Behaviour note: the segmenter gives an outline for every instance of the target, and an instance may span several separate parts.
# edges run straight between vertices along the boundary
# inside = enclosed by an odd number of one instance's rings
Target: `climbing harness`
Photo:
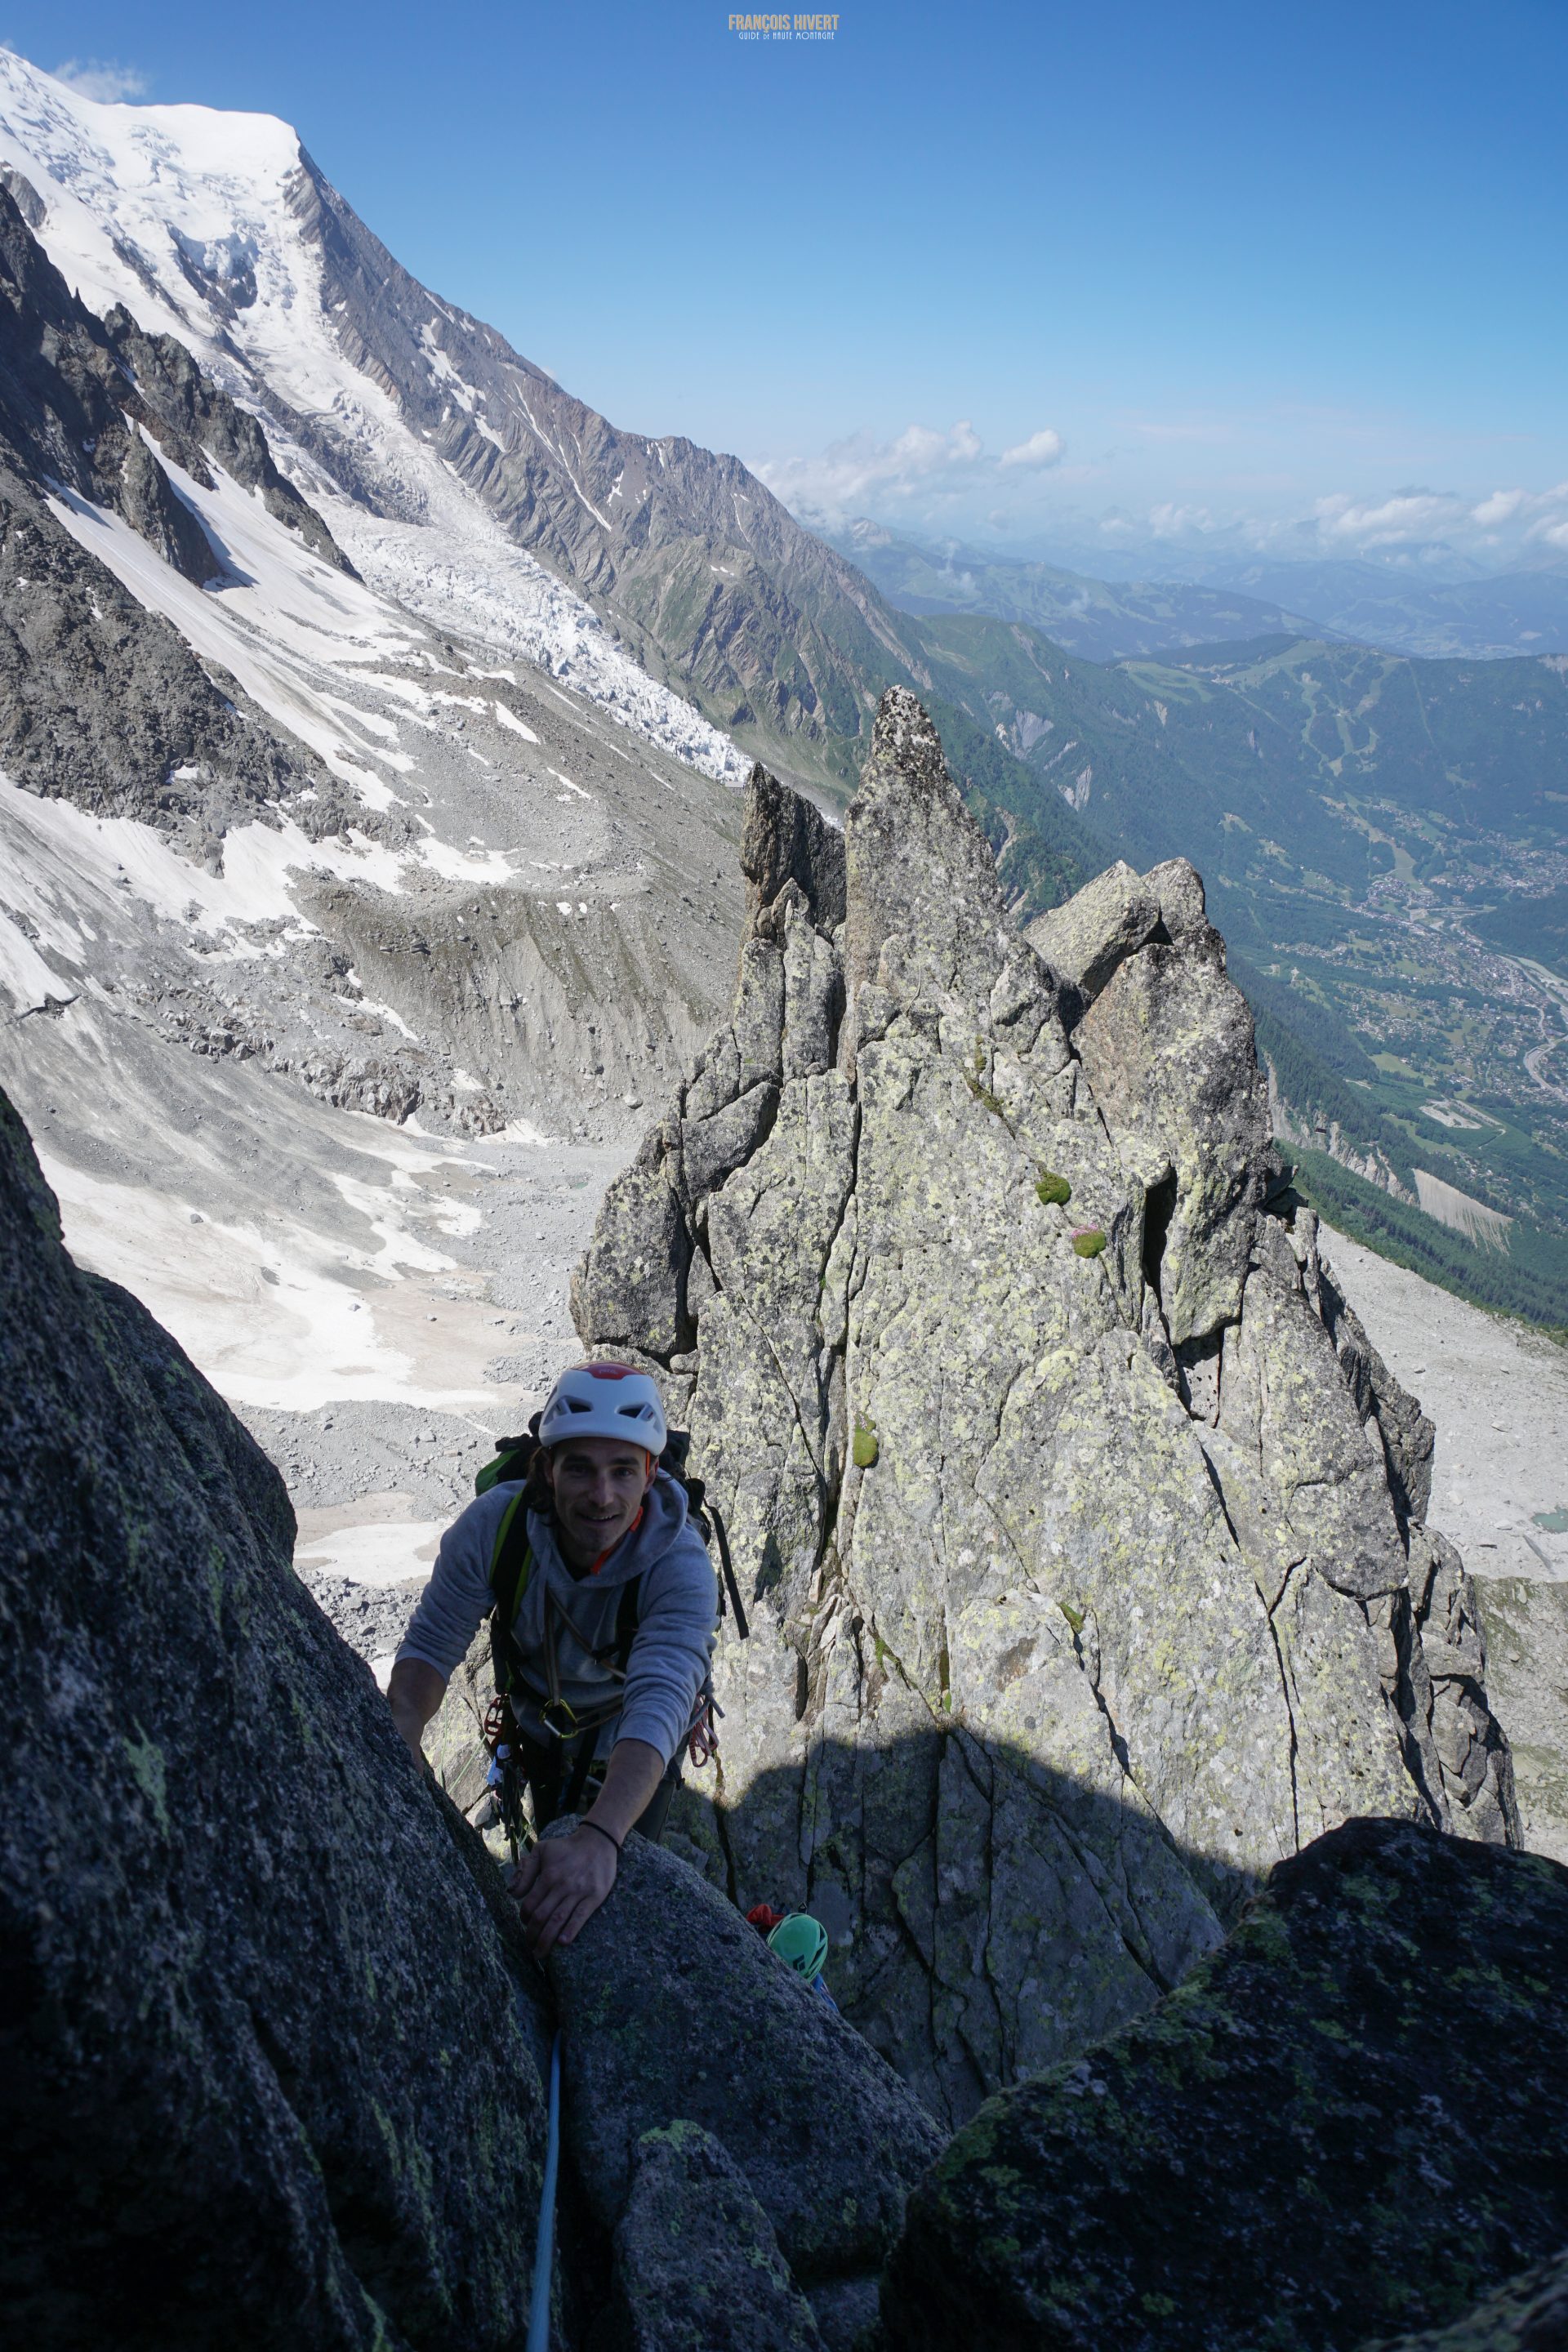
[[[523,1804],[525,1788],[534,1791],[534,1834],[557,1817],[578,1811],[591,1781],[603,1776],[596,1752],[599,1735],[621,1712],[619,1693],[592,1709],[578,1711],[563,1696],[558,1653],[559,1633],[565,1629],[595,1665],[606,1668],[616,1684],[624,1684],[639,1622],[640,1578],[622,1587],[613,1640],[596,1650],[584,1645],[554,1591],[546,1591],[543,1656],[547,1696],[535,1709],[550,1744],[544,1747],[519,1728],[513,1693],[529,1690],[523,1654],[512,1631],[534,1570],[524,1493],[520,1490],[506,1506],[492,1549],[489,1575],[491,1655],[496,1696],[484,1717],[480,1735],[491,1759],[489,1776],[513,1860],[532,1841]],[[721,1514],[707,1498],[704,1483],[685,1470],[690,1442],[688,1432],[668,1432],[658,1465],[686,1494],[689,1518],[703,1537],[716,1539],[721,1558],[720,1613],[731,1607],[740,1638],[750,1636]],[[541,1443],[542,1416],[535,1413],[525,1434],[499,1441],[497,1454],[475,1476],[477,1496],[500,1484],[524,1480]],[[695,1769],[717,1758],[720,1710],[708,1680],[700,1694],[684,1744]]]
[[[559,2164],[562,2032],[558,2028],[552,2038],[549,2075],[546,2148],[525,2352],[549,2352],[554,2213]]]

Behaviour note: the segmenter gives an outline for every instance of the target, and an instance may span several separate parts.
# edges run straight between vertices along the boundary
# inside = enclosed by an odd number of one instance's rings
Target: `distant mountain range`
[[[832,542],[871,579],[893,605],[913,614],[979,612],[1030,622],[1068,650],[1102,661],[1276,633],[1354,639],[1391,651],[1431,658],[1494,658],[1568,651],[1568,563],[1546,555],[1531,568],[1490,574],[1449,550],[1405,565],[1363,560],[1275,561],[1237,553],[1205,557],[1200,550],[1139,550],[1140,577],[1110,577],[958,542],[930,543],[862,518],[828,533]]]
[[[1419,572],[1356,560],[1284,563],[1246,561],[1225,563],[1217,572],[1196,573],[1211,585],[1289,604],[1322,628],[1393,650],[1427,658],[1500,658],[1526,653],[1568,653],[1568,568],[1554,561],[1503,573],[1456,578],[1423,578]]]
[[[1351,636],[1389,650],[1428,657],[1488,658],[1568,650],[1568,554],[1542,544],[1505,570],[1491,568],[1444,542],[1376,550],[1344,557],[1263,555],[1223,534],[1213,540],[1142,540],[1110,547],[1067,538],[1020,554],[1002,547],[970,547],[950,553],[942,546],[889,534],[936,572],[994,567],[1000,577],[987,583],[984,609],[1001,610],[1003,581],[1029,573],[1079,580],[1102,607],[1125,607],[1139,618],[1142,600],[1160,589],[1184,597],[1198,590],[1268,607],[1309,623],[1312,633]],[[1100,658],[1159,648],[1111,640],[1100,648]],[[1181,608],[1192,626],[1205,626],[1202,604],[1188,602]],[[902,601],[895,576],[881,582],[895,602]],[[877,533],[882,526],[860,523],[849,530]],[[880,580],[875,561],[858,557]],[[914,594],[924,593],[924,583],[911,577]]]
[[[938,548],[896,533],[880,524],[861,518],[827,535],[872,580],[892,604],[912,614],[980,613],[1028,623],[1068,651],[1101,662],[1194,646],[1253,638],[1274,633],[1305,635],[1321,633],[1306,614],[1259,596],[1177,582],[1112,583],[1047,563],[1009,558],[956,543]]]

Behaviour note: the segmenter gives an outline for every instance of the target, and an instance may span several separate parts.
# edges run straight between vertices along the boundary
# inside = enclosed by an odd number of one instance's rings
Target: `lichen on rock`
[[[1005,2352],[1351,2352],[1372,2338],[1448,2322],[1568,2236],[1568,2173],[1559,2158],[1568,2124],[1568,1869],[1544,1859],[1437,1835],[1428,1825],[1384,1820],[1350,1822],[1282,1864],[1219,1951],[1156,2009],[1079,2059],[996,2095],[953,2138],[913,2199],[883,2294],[889,2337],[905,2352],[939,2352],[972,2341]],[[1434,2339],[1447,2351],[1519,2340],[1460,2328]]]
[[[814,2313],[780,2255],[773,2230],[735,2161],[710,2132],[679,2119],[644,2134],[638,2143],[630,2193],[615,2231],[615,2284],[630,2352],[750,2352],[763,2344],[773,2352],[824,2352]]]
[[[672,1853],[628,1837],[611,1896],[572,1945],[556,1947],[547,1964],[563,2041],[567,2144],[590,2210],[606,2231],[623,2226],[646,2156],[647,2137],[678,2126],[712,2135],[740,2170],[797,2284],[876,2274],[898,2237],[906,2195],[939,2151],[941,2132],[893,2072],[830,2005],[786,1968],[718,1891]]]
[[[1488,1708],[1464,1571],[1422,1527],[1418,1410],[1385,1375],[1356,1381],[1331,1330],[1311,1216],[1280,1192],[1249,1018],[1189,865],[1114,876],[1050,919],[1056,969],[1011,924],[990,857],[917,701],[896,688],[884,698],[862,786],[837,835],[770,777],[753,777],[744,860],[752,899],[735,1006],[605,1204],[573,1295],[580,1336],[658,1364],[731,1533],[754,1626],[745,1645],[725,1631],[715,1666],[724,1741],[717,1801],[684,1815],[735,1898],[814,1908],[833,1936],[831,1979],[850,2016],[937,2112],[958,2120],[997,2085],[1055,2062],[1153,2002],[1203,1957],[1276,1862],[1355,1812],[1392,1812],[1497,1841],[1513,1834],[1507,1747]],[[1042,1170],[1060,1178],[1099,1254],[1075,1257],[1058,1208],[1039,1199]]]

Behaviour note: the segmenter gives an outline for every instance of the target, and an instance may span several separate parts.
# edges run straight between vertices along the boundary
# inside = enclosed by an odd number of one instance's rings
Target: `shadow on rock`
[[[336,1636],[290,1569],[293,1519],[279,1475],[164,1331],[124,1291],[79,1273],[62,1246],[57,1209],[10,1105],[0,1096],[0,1713],[6,1741],[0,1840],[0,2126],[6,2148],[0,2237],[8,2338],[57,2351],[202,2352],[221,2342],[259,2352],[500,2352],[526,2306],[544,2118],[521,1992],[531,1977],[492,1865],[442,1798],[416,1773],[366,1667]]]
[[[829,1932],[828,1984],[846,2016],[938,2117],[962,2121],[990,2091],[1070,2057],[1154,2004],[1214,1948],[1258,1881],[1180,1849],[1125,1773],[1079,1781],[1013,1744],[981,1738],[959,1723],[910,1729],[876,1748],[823,1739],[813,1748],[807,1774],[784,1765],[752,1778],[733,1808],[711,1801],[712,1776],[686,1783],[672,1812],[671,1838],[743,1912],[758,1902],[812,1911]]]

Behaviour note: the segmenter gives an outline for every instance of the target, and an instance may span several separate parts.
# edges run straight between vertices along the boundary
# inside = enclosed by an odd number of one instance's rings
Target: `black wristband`
[[[584,1817],[580,1819],[577,1825],[578,1829],[588,1828],[603,1837],[611,1844],[619,1858],[622,1852],[621,1843],[615,1838],[612,1833],[590,1819]]]

